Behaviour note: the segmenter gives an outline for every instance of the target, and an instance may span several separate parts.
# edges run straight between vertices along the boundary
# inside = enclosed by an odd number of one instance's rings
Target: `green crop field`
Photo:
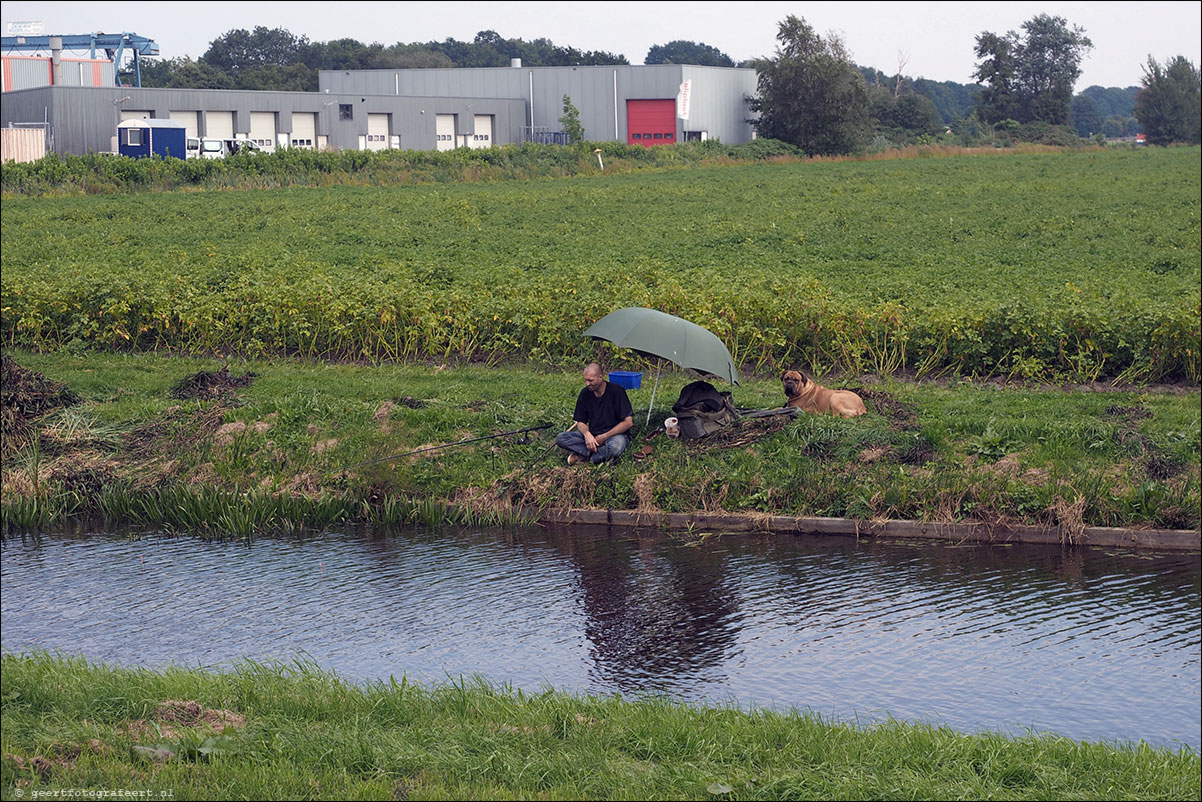
[[[652,306],[714,329],[747,369],[760,372],[788,365],[825,371],[1003,376],[1027,379],[1198,382],[1202,270],[1199,148],[967,156],[882,161],[719,166],[573,178],[425,186],[303,188],[4,200],[1,294],[3,343],[39,349],[66,346],[372,360],[464,358],[567,366],[595,352],[579,335],[591,322],[622,305]]]

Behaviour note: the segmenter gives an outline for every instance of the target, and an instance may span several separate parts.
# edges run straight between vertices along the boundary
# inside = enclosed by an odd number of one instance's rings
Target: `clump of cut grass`
[[[1062,544],[1069,545],[1075,545],[1081,542],[1086,527],[1083,518],[1083,514],[1086,507],[1086,499],[1079,495],[1074,501],[1070,502],[1062,498],[1057,498],[1051,509],[1059,525],[1060,535]]]

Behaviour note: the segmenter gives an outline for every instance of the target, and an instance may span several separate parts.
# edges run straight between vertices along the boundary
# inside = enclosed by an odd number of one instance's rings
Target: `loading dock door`
[[[199,113],[195,111],[170,111],[169,115],[171,120],[184,123],[186,130],[186,136],[190,138],[195,138],[199,136],[199,127],[198,123]]]
[[[470,147],[478,149],[481,148],[489,148],[494,144],[493,139],[493,115],[474,115],[474,132],[469,143]]]
[[[275,112],[250,112],[250,127],[249,138],[265,152],[271,152],[275,149],[277,137]]]
[[[149,119],[153,116],[151,110],[121,110],[120,115],[120,123],[128,120]]]
[[[368,113],[368,132],[366,140],[366,150],[381,151],[387,149],[389,137],[389,115],[385,113]]]
[[[307,112],[294,112],[291,116],[292,128],[290,146],[296,148],[314,148],[316,144],[316,114]]]
[[[438,114],[436,117],[436,149],[439,151],[451,150],[455,148],[455,115],[449,114]]]
[[[676,108],[675,99],[627,100],[627,120],[628,144],[636,144],[648,147],[659,145],[675,144],[676,116]]]
[[[204,115],[205,121],[205,137],[217,139],[234,139],[233,111],[206,111]]]

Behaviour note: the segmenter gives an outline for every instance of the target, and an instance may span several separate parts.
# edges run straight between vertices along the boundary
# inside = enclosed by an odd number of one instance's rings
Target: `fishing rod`
[[[452,443],[426,447],[385,457],[354,463],[339,469],[344,471],[359,466],[378,463],[416,454],[438,450],[486,440],[509,436],[547,429],[552,427],[551,422],[535,426],[478,437],[466,439]]]

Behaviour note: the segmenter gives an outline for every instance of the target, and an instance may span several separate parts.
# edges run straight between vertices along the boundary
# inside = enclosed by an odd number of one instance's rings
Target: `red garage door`
[[[627,100],[627,118],[628,144],[639,144],[648,147],[656,145],[675,144],[676,114],[676,106],[675,99],[654,99],[650,100]]]

